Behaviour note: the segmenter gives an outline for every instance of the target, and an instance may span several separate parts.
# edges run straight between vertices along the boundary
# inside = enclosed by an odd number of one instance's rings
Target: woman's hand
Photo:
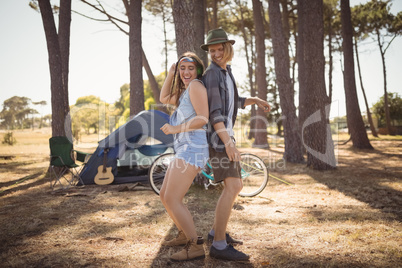
[[[171,95],[171,88],[174,78],[174,74],[176,65],[177,64],[173,63],[170,68],[167,76],[161,90],[159,99],[162,104],[170,104],[175,105],[176,103],[176,96],[175,94]]]
[[[171,73],[173,76],[175,71],[176,65],[176,63],[173,63],[170,68],[169,72],[167,73]]]
[[[168,135],[169,134],[174,134],[179,133],[178,129],[176,128],[179,126],[173,126],[167,123],[165,124],[160,128],[164,133],[164,134]]]

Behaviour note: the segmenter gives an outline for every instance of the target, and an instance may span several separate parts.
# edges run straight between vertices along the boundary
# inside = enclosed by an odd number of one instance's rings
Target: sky
[[[40,14],[29,7],[29,0],[1,0],[0,5],[0,98],[1,110],[5,100],[14,96],[27,97],[36,102],[44,100],[49,104],[43,107],[34,107],[42,114],[51,114],[50,97],[50,79],[46,41]],[[73,13],[71,27],[69,89],[69,105],[75,104],[78,97],[93,95],[108,103],[113,103],[120,98],[120,87],[130,81],[129,74],[128,36],[107,23],[90,20],[77,14]],[[360,47],[360,56],[363,79],[369,105],[375,104],[384,93],[381,57],[377,46],[370,41]],[[143,12],[142,33],[143,48],[155,76],[164,71],[163,62],[163,44],[162,21]],[[398,37],[393,41],[386,54],[386,60],[388,92],[397,92],[402,95],[401,75],[402,53],[402,37]],[[338,56],[335,61],[333,100],[331,108],[331,117],[342,116],[346,114],[345,101],[340,59]],[[238,84],[246,83],[246,63],[240,48],[235,46],[235,57],[233,61],[233,72]],[[71,9],[99,17],[97,12],[92,11],[76,0],[73,0]],[[358,77],[356,83],[360,107],[363,113],[365,108]],[[394,15],[402,10],[402,0],[394,0],[391,11]],[[169,65],[175,61],[176,53],[171,51],[169,57]],[[110,0],[110,7],[121,5],[119,0]],[[351,7],[365,0],[350,0]],[[174,33],[172,28],[168,34],[170,39],[174,39]],[[144,70],[144,79],[148,78]]]

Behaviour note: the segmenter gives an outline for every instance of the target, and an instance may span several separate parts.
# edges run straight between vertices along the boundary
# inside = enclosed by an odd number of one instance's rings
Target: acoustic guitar
[[[98,171],[94,179],[94,182],[98,185],[104,185],[111,184],[114,180],[114,176],[111,171],[112,171],[112,167],[106,167],[107,155],[109,149],[105,149],[104,152],[103,165],[101,165],[98,167]]]

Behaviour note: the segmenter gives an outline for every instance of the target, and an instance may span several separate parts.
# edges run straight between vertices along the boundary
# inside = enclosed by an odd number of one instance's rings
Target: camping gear
[[[81,172],[80,176],[84,185],[91,184],[95,184],[94,179],[98,171],[98,167],[102,167],[111,168],[111,172],[114,177],[113,184],[139,182],[148,182],[148,169],[155,159],[160,155],[165,153],[174,152],[173,147],[173,135],[166,135],[160,129],[164,124],[169,122],[169,116],[165,113],[155,110],[147,110],[139,113],[104,139],[100,141],[98,147]],[[104,154],[107,149],[108,152],[104,162]]]
[[[107,167],[106,164],[107,158],[107,154],[109,150],[110,149],[105,149],[104,152],[103,160],[103,164],[102,165],[98,167],[98,172],[95,177],[94,182],[99,185],[105,185],[110,184],[113,182],[114,178],[114,176],[111,171],[112,169],[111,167]]]
[[[52,190],[61,189],[67,189],[71,186],[76,184],[78,181],[82,183],[82,181],[79,175],[81,169],[85,163],[89,154],[83,152],[77,151],[73,149],[73,145],[67,137],[61,136],[56,136],[49,139],[50,153],[50,182]],[[76,159],[83,164],[76,164],[75,159]]]

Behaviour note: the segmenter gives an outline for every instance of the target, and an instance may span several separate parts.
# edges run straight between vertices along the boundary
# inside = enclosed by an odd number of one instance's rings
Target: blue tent
[[[99,166],[103,165],[105,148],[107,152],[106,167],[112,167],[112,172],[114,176],[114,184],[120,183],[139,182],[147,181],[148,168],[157,157],[161,154],[169,152],[173,152],[173,136],[164,134],[160,129],[163,125],[169,121],[169,116],[161,111],[153,110],[147,110],[139,113],[100,142],[96,150],[92,155],[80,173],[81,178],[84,184],[95,184],[94,179],[98,171]],[[153,138],[150,142],[149,138]]]

